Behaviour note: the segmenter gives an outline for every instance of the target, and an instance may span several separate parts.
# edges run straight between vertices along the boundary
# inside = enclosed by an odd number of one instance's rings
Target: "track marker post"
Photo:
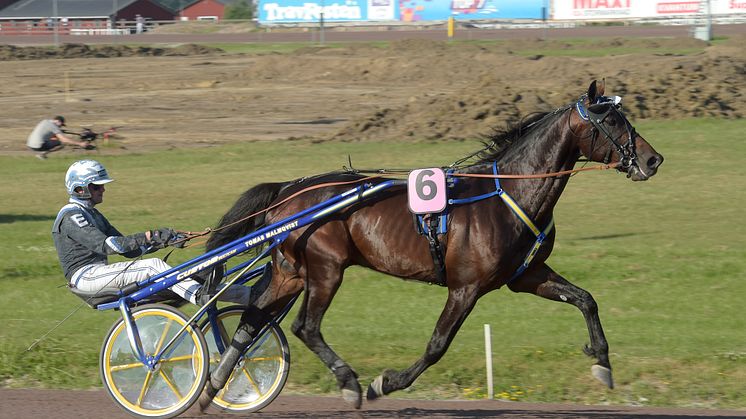
[[[491,328],[489,324],[484,324],[485,353],[486,357],[487,390],[487,398],[491,400],[494,399],[493,381],[492,360],[491,337]]]

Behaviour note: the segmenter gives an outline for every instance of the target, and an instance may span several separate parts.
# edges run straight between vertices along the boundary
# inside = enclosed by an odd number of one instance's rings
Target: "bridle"
[[[635,129],[621,111],[621,98],[617,96],[610,97],[600,96],[595,100],[593,104],[586,109],[584,102],[588,95],[582,95],[575,105],[575,108],[578,114],[582,119],[591,123],[592,127],[591,136],[592,134],[591,144],[595,143],[596,139],[600,132],[611,143],[612,147],[610,147],[603,160],[605,164],[609,163],[612,150],[616,150],[620,157],[619,165],[617,167],[618,170],[629,173],[633,167],[638,166],[637,161],[638,157],[636,152],[635,141],[637,134]],[[626,142],[623,145],[619,140],[622,136],[615,138],[610,131],[605,123],[606,120],[612,113],[617,114],[624,123],[627,134]],[[593,111],[594,105],[605,105],[605,109],[602,113]],[[591,155],[593,151],[591,148]]]

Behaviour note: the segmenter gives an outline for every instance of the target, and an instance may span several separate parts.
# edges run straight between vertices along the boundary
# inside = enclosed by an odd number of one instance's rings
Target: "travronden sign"
[[[316,22],[320,20],[322,11],[324,20],[333,21],[352,21],[367,20],[366,2],[359,1],[354,0],[317,2],[303,1],[281,0],[283,1],[266,1],[260,3],[260,7],[259,20],[263,22]]]
[[[692,15],[703,13],[702,2],[695,0],[552,0],[552,19],[559,20],[594,20],[667,17],[679,15]],[[746,0],[711,0],[711,14],[731,14],[746,13]]]

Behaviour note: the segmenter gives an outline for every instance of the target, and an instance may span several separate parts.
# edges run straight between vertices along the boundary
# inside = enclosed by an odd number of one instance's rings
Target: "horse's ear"
[[[597,98],[604,95],[605,89],[605,79],[602,79],[599,83],[596,79],[591,83],[589,87],[587,96],[590,104],[594,104]]]
[[[587,96],[590,104],[595,103],[596,99],[604,94],[605,86],[605,79],[602,79],[601,83],[595,80],[589,85]]]

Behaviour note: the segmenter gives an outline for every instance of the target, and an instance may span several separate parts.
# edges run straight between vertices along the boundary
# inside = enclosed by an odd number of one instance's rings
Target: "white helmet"
[[[92,198],[88,188],[89,184],[102,185],[114,181],[109,176],[105,168],[99,162],[92,160],[82,160],[73,163],[67,171],[65,178],[65,184],[68,194],[76,198],[87,199]],[[76,192],[75,189],[82,186],[82,191]]]

